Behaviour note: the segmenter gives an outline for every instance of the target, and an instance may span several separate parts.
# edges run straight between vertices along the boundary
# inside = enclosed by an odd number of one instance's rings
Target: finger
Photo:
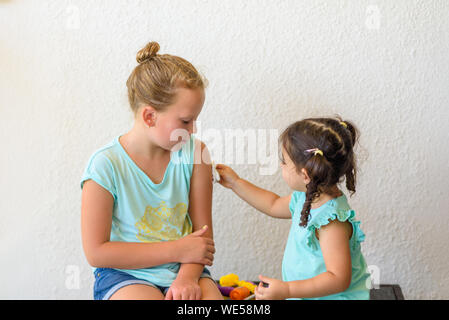
[[[173,298],[172,291],[170,287],[166,294],[165,299],[166,300],[172,300]]]
[[[258,289],[256,286],[255,294],[256,300],[263,300],[262,296],[263,298],[263,296],[259,287]]]
[[[174,290],[176,291],[173,293],[173,300],[181,300],[182,298],[181,294],[178,290]]]
[[[195,291],[191,289],[186,290],[183,294],[183,300],[194,300],[195,296]]]
[[[213,264],[212,260],[208,259],[204,259],[202,263],[202,264],[210,266],[214,265]]]
[[[226,166],[223,164],[216,164],[216,169],[224,169]]]
[[[271,283],[272,279],[261,275],[259,275],[259,279],[263,282],[269,285]]]
[[[208,230],[208,226],[206,225],[204,226],[200,229],[192,233],[191,235],[197,236],[201,236]]]
[[[214,258],[215,257],[211,254],[207,254],[206,257],[206,259],[212,262],[213,262]]]
[[[196,300],[201,300],[202,295],[202,291],[201,288],[198,288],[196,292]]]
[[[207,251],[213,254],[216,252],[215,247],[211,245],[208,245],[207,247]]]

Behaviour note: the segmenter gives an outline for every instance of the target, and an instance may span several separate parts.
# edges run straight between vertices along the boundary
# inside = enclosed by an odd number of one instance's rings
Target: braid
[[[317,184],[312,181],[306,186],[307,190],[306,195],[306,199],[302,209],[300,220],[300,226],[305,227],[307,226],[308,222],[312,203],[315,198],[319,197],[320,193],[318,190],[318,188]]]
[[[359,137],[359,133],[356,127],[349,121],[344,121],[345,127],[344,133],[346,137],[345,139],[345,147],[347,151],[346,168],[345,174],[346,182],[346,187],[349,192],[353,195],[356,191],[355,187],[356,183],[356,161],[354,151],[353,149]]]

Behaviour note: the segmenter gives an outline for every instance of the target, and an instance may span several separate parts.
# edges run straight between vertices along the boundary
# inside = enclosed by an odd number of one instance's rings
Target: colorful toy
[[[221,277],[219,281],[220,286],[227,287],[229,287],[236,286],[238,281],[239,281],[239,277],[236,275],[231,273],[231,274],[226,275]]]
[[[256,285],[253,283],[246,281],[239,280],[239,277],[235,274],[231,273],[220,278],[218,287],[223,296],[229,297],[233,300],[242,300],[247,299],[254,298],[254,296]]]
[[[218,287],[220,291],[223,296],[229,297],[230,293],[234,288],[235,287],[228,286],[224,286],[218,285]]]
[[[254,293],[255,291],[256,285],[250,282],[244,281],[239,281],[238,280],[237,285],[241,287],[247,287],[245,288],[249,289],[250,293]]]
[[[250,296],[250,291],[248,288],[244,287],[237,287],[230,292],[230,296],[231,300],[243,300],[248,297]]]

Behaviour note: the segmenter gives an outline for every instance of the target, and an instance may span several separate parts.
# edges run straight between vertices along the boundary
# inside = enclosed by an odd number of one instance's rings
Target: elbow
[[[341,290],[342,292],[347,290],[350,286],[351,282],[351,278],[350,277],[347,279],[342,280],[342,290]]]
[[[350,286],[351,282],[351,274],[348,275],[350,276],[344,276],[338,279],[339,285],[338,284],[339,292],[343,292],[347,290]]]
[[[90,249],[85,248],[84,251],[86,259],[89,264],[90,265],[95,268],[99,268],[104,267],[104,263],[101,261],[103,260],[101,256],[100,251],[99,249],[89,248]]]
[[[334,278],[334,287],[335,293],[338,293],[346,291],[350,286],[351,282],[351,273],[344,275],[338,275],[331,272]]]
[[[96,256],[90,253],[86,252],[85,251],[85,256],[89,265],[95,268],[101,267],[99,265],[99,262]]]

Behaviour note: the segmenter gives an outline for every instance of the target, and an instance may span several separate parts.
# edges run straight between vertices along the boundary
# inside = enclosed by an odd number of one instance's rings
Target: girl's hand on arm
[[[170,287],[165,296],[165,300],[201,300],[201,289],[197,281],[192,278],[188,277],[177,277]]]
[[[216,168],[220,176],[220,180],[218,182],[223,186],[227,188],[233,189],[233,187],[236,181],[241,178],[236,174],[234,170],[227,166],[222,164],[218,164],[217,163]]]
[[[201,255],[205,252],[199,249],[195,245],[184,250],[186,260],[181,260],[181,265],[177,277],[167,292],[166,299],[180,299],[184,300],[197,299],[201,299],[201,291],[199,285],[199,279],[203,271],[205,265],[212,265],[215,249],[213,245],[212,214],[212,167],[208,150],[204,144],[200,140],[195,140],[195,155],[192,175],[190,183],[189,208],[189,215],[191,219],[193,230],[199,229],[206,224],[208,228],[201,230],[201,237],[206,245],[207,250],[205,260],[197,262],[195,259],[189,260],[189,257],[193,258],[197,254]]]
[[[89,264],[94,267],[129,269],[147,268],[153,266],[174,262],[201,263],[207,265],[212,265],[213,255],[215,251],[213,239],[202,237],[210,231],[207,227],[178,240],[152,243],[142,243],[110,241],[110,237],[114,199],[110,192],[92,180],[87,180],[84,184],[82,192],[81,219],[82,242],[84,251]]]
[[[195,263],[212,266],[213,262],[214,256],[215,251],[214,242],[211,238],[203,236],[209,232],[209,227],[205,225],[200,229],[178,240],[177,241],[178,262],[183,263]]]
[[[230,167],[222,164],[217,164],[216,168],[220,176],[220,180],[219,183],[225,187],[233,190],[239,197],[258,210],[274,218],[287,219],[291,219],[291,214],[289,208],[289,203],[292,195],[281,197],[270,191],[260,188],[245,180],[240,178]]]

